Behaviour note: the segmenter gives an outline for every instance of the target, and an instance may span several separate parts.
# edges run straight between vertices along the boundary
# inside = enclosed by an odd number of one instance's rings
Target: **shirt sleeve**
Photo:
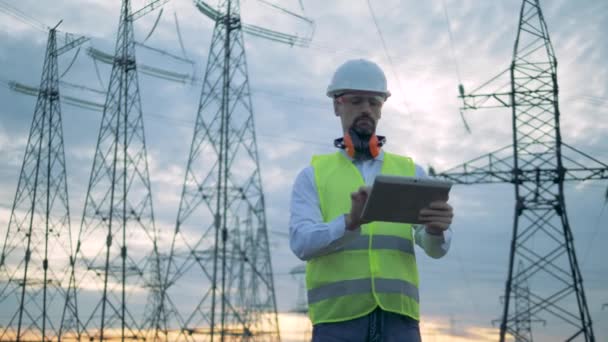
[[[452,231],[450,227],[444,232],[440,235],[429,234],[426,230],[424,225],[413,225],[414,233],[414,237],[416,244],[422,248],[429,257],[437,259],[442,257],[448,252],[451,242]]]
[[[327,223],[323,222],[316,186],[314,179],[314,172],[311,165],[300,172],[296,179],[293,187],[290,208],[290,248],[297,257],[302,260],[308,260],[312,258],[330,253],[338,249],[351,240],[360,235],[360,229],[352,231],[346,230],[345,217],[346,216],[342,215]]]
[[[451,242],[453,232],[450,226],[448,229],[440,235],[429,234],[426,230],[424,225],[413,225],[414,233],[414,237],[416,244],[422,248],[429,257],[437,259],[442,257],[448,252]],[[422,167],[416,164],[416,178],[429,178],[428,176]]]

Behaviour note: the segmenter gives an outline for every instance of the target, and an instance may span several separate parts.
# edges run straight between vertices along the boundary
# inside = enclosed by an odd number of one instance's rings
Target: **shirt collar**
[[[384,153],[383,149],[381,149],[379,155],[374,158],[371,160],[378,161],[383,161],[384,157]],[[355,162],[354,158],[350,157],[347,153],[346,150],[343,149],[339,151],[349,160],[353,162]]]

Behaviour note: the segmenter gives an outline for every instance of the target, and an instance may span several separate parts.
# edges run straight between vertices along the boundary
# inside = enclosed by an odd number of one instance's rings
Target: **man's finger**
[[[356,193],[352,193],[351,196],[351,200],[354,202],[359,203],[363,203],[367,200],[367,196],[364,194]]]
[[[454,216],[453,211],[449,210],[439,210],[425,209],[421,209],[419,213],[419,216],[435,216],[448,217],[452,217]]]
[[[423,222],[424,223],[436,223],[434,222],[450,224],[452,223],[452,218],[448,217],[439,217],[435,216],[433,217],[419,217],[419,220]]]
[[[451,205],[444,201],[434,201],[429,204],[428,208],[435,209],[453,209]]]

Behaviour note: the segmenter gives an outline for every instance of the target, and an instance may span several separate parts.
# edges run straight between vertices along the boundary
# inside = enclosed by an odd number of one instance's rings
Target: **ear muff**
[[[368,144],[370,153],[373,158],[375,158],[379,155],[380,151],[381,144],[380,143],[377,136],[374,133],[370,138],[369,142]]]
[[[346,133],[343,139],[343,147],[347,153],[351,158],[353,158],[355,154],[355,148],[351,137],[350,134]]]
[[[367,148],[371,156],[375,158],[379,155],[382,147],[386,140],[385,136],[377,136],[374,134],[371,136],[368,142],[358,140],[358,146],[355,146],[353,139],[348,132],[341,138],[335,139],[334,144],[337,147],[345,150],[348,156],[354,158],[357,148],[362,149]]]

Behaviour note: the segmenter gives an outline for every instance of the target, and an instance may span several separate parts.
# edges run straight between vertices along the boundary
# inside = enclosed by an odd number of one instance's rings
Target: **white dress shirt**
[[[314,176],[313,166],[308,166],[299,173],[294,183],[291,200],[290,231],[290,247],[296,256],[302,260],[308,260],[334,251],[361,234],[361,227],[351,231],[346,230],[345,215],[342,215],[327,223],[323,222]],[[415,243],[433,258],[439,258],[446,254],[450,245],[452,232],[450,228],[441,235],[433,235],[426,232],[425,225],[413,225]],[[362,175],[366,185],[372,185],[376,175],[380,173],[384,156],[383,150],[375,159],[363,160],[354,160],[347,155],[345,151],[341,152],[350,159]],[[418,165],[416,165],[416,178],[427,178],[425,171]]]

